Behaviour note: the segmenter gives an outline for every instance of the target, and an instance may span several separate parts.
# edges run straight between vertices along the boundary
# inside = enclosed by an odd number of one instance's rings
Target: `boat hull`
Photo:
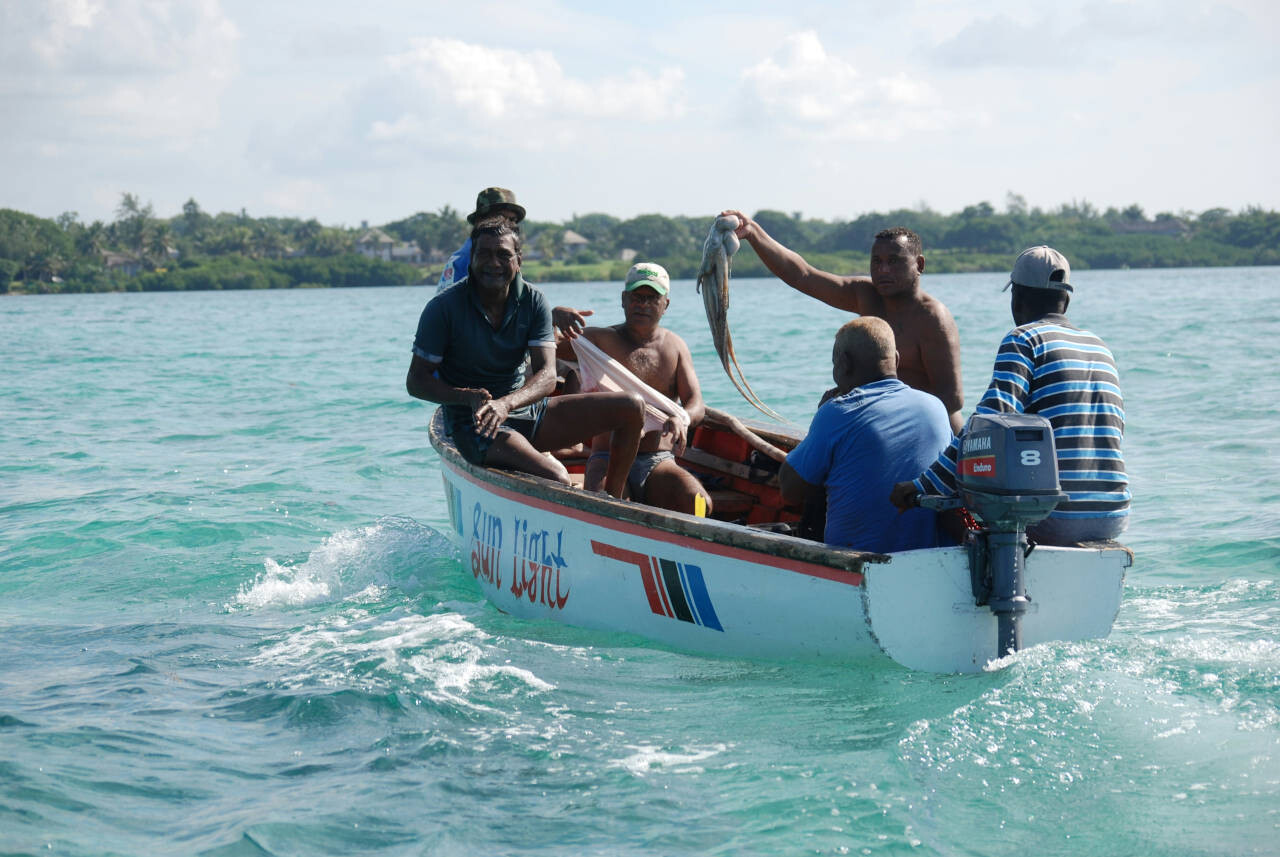
[[[750,658],[851,661],[891,659],[909,668],[942,672],[978,671],[996,657],[996,619],[987,608],[974,606],[966,549],[941,548],[882,555],[838,549],[737,524],[664,511],[583,491],[522,474],[475,467],[461,458],[435,419],[432,423],[432,443],[440,454],[452,527],[478,586],[499,609],[513,615],[635,635],[691,652]],[[1077,640],[1107,636],[1118,610],[1128,550],[1115,548],[1037,548],[1027,560],[1027,589],[1033,604],[1021,622],[1024,647],[1053,640]]]

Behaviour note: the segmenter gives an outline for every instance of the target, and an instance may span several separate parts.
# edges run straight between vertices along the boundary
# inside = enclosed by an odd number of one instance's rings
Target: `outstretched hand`
[[[585,317],[593,314],[593,310],[577,310],[567,307],[558,306],[553,308],[552,313],[553,326],[569,339],[573,339],[580,335],[586,326]]]

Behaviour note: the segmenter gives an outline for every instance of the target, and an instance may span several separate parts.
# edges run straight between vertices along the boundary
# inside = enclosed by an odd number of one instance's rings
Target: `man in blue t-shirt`
[[[637,394],[599,393],[548,397],[555,387],[555,346],[550,308],[541,292],[525,283],[520,273],[522,236],[518,225],[500,216],[480,220],[471,231],[471,276],[429,301],[420,318],[406,385],[409,395],[443,405],[445,423],[461,455],[472,464],[518,470],[571,485],[565,466],[544,452],[568,447],[602,433],[609,435],[610,462],[604,484],[606,492],[620,498],[643,431],[644,402]],[[528,372],[521,371],[526,353],[530,358]]]
[[[935,460],[952,438],[947,410],[938,398],[907,386],[897,378],[898,354],[892,328],[880,318],[865,316],[846,323],[837,333],[833,350],[833,376],[838,394],[819,408],[806,437],[787,457],[779,474],[784,501],[799,505],[809,494],[826,489],[828,505],[824,542],[879,554],[939,546],[936,512],[918,508],[900,514],[887,498],[894,483],[917,474]]]

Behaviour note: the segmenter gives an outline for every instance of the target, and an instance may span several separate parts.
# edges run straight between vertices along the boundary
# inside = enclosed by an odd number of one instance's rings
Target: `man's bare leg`
[[[583,486],[585,490],[598,492],[603,490],[608,466],[609,456],[607,450],[610,439],[611,433],[604,433],[593,438],[587,445],[590,452],[583,474]]]
[[[634,461],[644,425],[644,402],[638,395],[626,393],[590,393],[555,397],[550,400],[533,443],[536,449],[558,449],[605,432],[611,432],[609,447],[610,457],[605,479],[605,491],[615,497],[621,497],[626,485],[626,478]]]
[[[649,505],[694,515],[696,498],[699,494],[703,496],[708,517],[712,510],[712,502],[709,494],[696,477],[673,460],[667,460],[660,463],[653,469],[644,485],[644,502]]]
[[[567,470],[561,462],[536,449],[522,434],[509,430],[500,430],[488,449],[485,461],[486,465],[528,473],[568,485],[572,484]]]

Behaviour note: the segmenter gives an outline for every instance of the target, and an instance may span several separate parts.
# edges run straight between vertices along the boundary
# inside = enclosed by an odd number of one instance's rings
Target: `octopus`
[[[733,348],[732,338],[728,328],[729,284],[732,258],[741,244],[734,231],[739,225],[738,217],[729,215],[716,218],[705,243],[702,262],[697,278],[697,289],[702,296],[716,351],[729,378],[741,395],[758,410],[779,421],[786,421],[756,395],[746,380]]]

